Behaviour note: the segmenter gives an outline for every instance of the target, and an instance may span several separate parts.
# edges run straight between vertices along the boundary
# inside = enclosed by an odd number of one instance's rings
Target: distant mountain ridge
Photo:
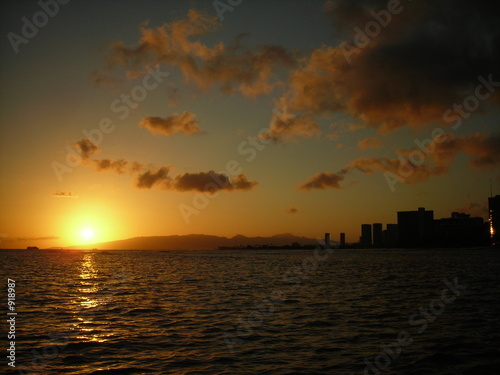
[[[293,243],[299,243],[302,245],[314,245],[318,242],[314,239],[285,233],[267,237],[249,237],[242,235],[237,235],[231,238],[211,235],[198,234],[182,235],[136,237],[127,239],[107,242],[76,246],[67,247],[68,249],[83,248],[81,249],[94,248],[108,250],[201,250],[216,249],[220,247],[237,247],[266,245],[279,246],[291,245]]]

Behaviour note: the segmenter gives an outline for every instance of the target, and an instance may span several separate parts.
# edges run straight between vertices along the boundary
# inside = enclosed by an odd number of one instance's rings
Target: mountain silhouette
[[[220,247],[234,247],[257,246],[267,245],[276,246],[285,246],[294,243],[298,243],[302,245],[314,245],[318,243],[315,239],[307,238],[287,233],[266,237],[249,237],[242,235],[237,235],[231,238],[211,235],[198,234],[182,235],[159,236],[137,237],[122,240],[67,247],[68,249],[83,248],[94,248],[106,250],[201,250],[216,249]]]

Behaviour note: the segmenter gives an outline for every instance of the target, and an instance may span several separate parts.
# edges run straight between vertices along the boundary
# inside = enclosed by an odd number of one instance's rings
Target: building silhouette
[[[388,247],[396,247],[398,244],[398,225],[396,224],[387,224],[386,227],[386,231],[385,229],[383,233],[384,235],[384,245]]]
[[[325,233],[325,246],[327,249],[331,248],[330,233]]]
[[[382,224],[380,223],[375,223],[372,225],[373,235],[373,246],[376,247],[381,247],[384,245]]]
[[[497,196],[488,198],[489,212],[489,231],[491,244],[496,246],[500,245],[500,195],[495,195]]]
[[[488,224],[484,222],[484,219],[480,217],[473,217],[471,218],[469,214],[453,212],[450,218],[444,218],[434,221],[435,227],[435,242],[436,246],[451,247],[488,246],[490,241],[488,233],[489,231]]]
[[[416,211],[401,211],[397,212],[398,224],[398,244],[402,247],[427,247],[433,245],[434,233],[434,222],[433,211],[428,211],[421,207]]]
[[[346,246],[345,233],[340,233],[340,246],[341,248],[345,248]]]
[[[372,243],[372,226],[369,224],[362,224],[361,227],[361,235],[360,242],[361,246],[366,247],[371,247]]]
[[[449,218],[434,219],[434,212],[421,207],[414,211],[397,211],[397,224],[387,224],[384,231],[381,223],[367,224],[361,224],[361,235],[357,247],[365,248],[376,247],[398,247],[407,248],[430,247],[481,247],[491,245],[500,246],[500,194],[489,198],[489,218],[487,222],[481,217],[471,217],[467,213],[452,212]],[[345,234],[341,233],[340,247],[345,246]]]

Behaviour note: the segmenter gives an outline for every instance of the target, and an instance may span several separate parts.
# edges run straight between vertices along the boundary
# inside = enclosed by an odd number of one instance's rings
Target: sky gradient
[[[71,1],[65,4],[41,1],[54,15],[44,18],[41,3],[10,1],[2,3],[2,34],[0,71],[1,133],[0,248],[68,246],[143,236],[197,234],[267,236],[285,232],[314,238],[331,231],[333,240],[345,231],[348,242],[358,241],[361,223],[395,223],[397,210],[434,209],[435,218],[448,217],[453,210],[484,217],[491,184],[495,195],[500,193],[500,26],[497,21],[498,4],[442,0],[428,3],[405,1],[246,1],[218,2],[204,1]],[[30,30],[25,21],[44,25]]]

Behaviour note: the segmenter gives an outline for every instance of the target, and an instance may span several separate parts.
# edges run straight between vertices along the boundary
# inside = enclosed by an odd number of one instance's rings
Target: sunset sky
[[[494,194],[500,194],[500,29],[498,5],[494,2],[341,0],[329,1],[93,1],[73,0],[63,4],[45,1],[52,16],[44,16],[42,6],[34,1],[8,1],[1,4],[0,116],[1,126],[0,248],[69,246],[144,236],[199,234],[265,236],[286,232],[314,238],[330,231],[334,240],[346,231],[348,241],[358,241],[361,223],[395,223],[397,210],[433,209],[435,218],[447,217],[455,210],[485,217],[491,180]]]

